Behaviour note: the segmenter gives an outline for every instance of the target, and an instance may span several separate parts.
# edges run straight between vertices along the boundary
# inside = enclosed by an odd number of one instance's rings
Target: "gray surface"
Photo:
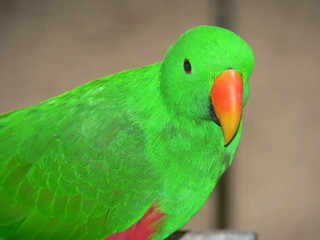
[[[195,231],[194,232],[190,232],[185,234],[182,238],[179,238],[179,240],[256,240],[258,239],[256,234],[251,232],[231,231],[203,231],[199,232]]]

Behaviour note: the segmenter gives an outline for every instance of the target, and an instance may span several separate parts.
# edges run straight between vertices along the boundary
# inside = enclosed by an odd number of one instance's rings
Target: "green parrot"
[[[220,177],[233,160],[239,142],[242,129],[242,111],[248,99],[249,89],[248,79],[253,69],[254,55],[249,45],[237,35],[226,29],[210,26],[199,26],[185,32],[169,49],[163,61],[147,66],[122,72],[98,79],[36,105],[0,115],[0,238],[12,240],[46,239],[55,240],[157,240],[164,239],[189,221],[205,203]]]

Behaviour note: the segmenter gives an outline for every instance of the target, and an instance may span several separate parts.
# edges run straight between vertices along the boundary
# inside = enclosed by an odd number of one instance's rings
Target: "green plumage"
[[[88,83],[73,90],[34,106],[0,115],[0,237],[12,240],[43,239],[103,239],[113,233],[123,231],[139,220],[155,202],[167,216],[153,239],[162,239],[184,225],[203,205],[223,172],[231,163],[238,145],[241,133],[241,124],[235,137],[229,145],[224,146],[222,129],[210,117],[210,90],[215,78],[229,67],[235,69],[242,75],[244,83],[244,104],[247,100],[249,91],[248,79],[253,67],[253,54],[249,46],[239,37],[230,31],[216,27],[202,26],[188,31],[170,48],[164,61],[156,64],[111,75]],[[183,68],[183,59],[189,59],[192,66],[192,74],[186,74]]]

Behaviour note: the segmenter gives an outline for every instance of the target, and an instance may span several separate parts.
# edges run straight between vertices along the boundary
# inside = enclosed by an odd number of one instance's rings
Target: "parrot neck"
[[[231,143],[226,148],[224,145],[224,139],[221,129],[216,127],[215,123],[186,123],[168,122],[166,126],[158,134],[153,135],[157,137],[161,136],[161,139],[157,141],[157,148],[148,148],[153,151],[149,153],[154,160],[155,167],[160,174],[160,180],[163,184],[163,189],[159,198],[159,203],[161,210],[167,214],[166,221],[163,222],[162,228],[164,231],[159,234],[159,238],[167,235],[186,224],[190,219],[204,204],[210,195],[216,184],[226,169],[231,163],[240,139],[241,131],[241,124],[238,133]]]

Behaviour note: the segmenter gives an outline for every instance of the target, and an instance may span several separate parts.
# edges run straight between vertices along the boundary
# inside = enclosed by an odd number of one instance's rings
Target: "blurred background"
[[[0,112],[32,105],[69,90],[88,81],[123,70],[142,66],[162,60],[168,47],[186,30],[197,25],[215,25],[227,27],[243,37],[254,49],[256,57],[256,66],[251,79],[251,95],[244,114],[244,128],[243,135],[236,159],[212,196],[204,207],[185,228],[198,230],[222,228],[256,231],[261,239],[318,239],[320,230],[320,159],[318,155],[320,114],[319,107],[320,80],[316,72],[320,65],[320,0],[314,0],[224,0],[91,0],[0,0]]]

